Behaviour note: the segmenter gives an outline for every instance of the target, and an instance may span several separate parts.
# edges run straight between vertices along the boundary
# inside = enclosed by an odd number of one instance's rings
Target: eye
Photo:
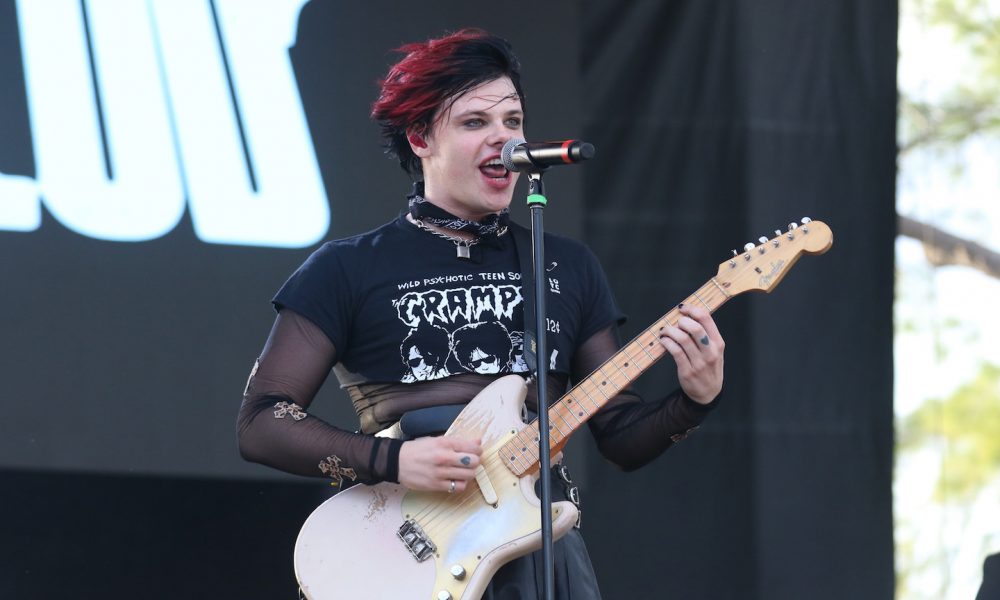
[[[463,122],[463,125],[468,128],[475,128],[482,127],[485,123],[483,119],[477,118],[473,118],[467,120]]]
[[[522,125],[522,118],[518,117],[511,117],[506,120],[507,127],[514,129],[519,129]]]

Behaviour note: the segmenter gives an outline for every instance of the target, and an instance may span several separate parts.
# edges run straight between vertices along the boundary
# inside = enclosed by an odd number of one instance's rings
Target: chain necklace
[[[450,241],[455,244],[457,258],[462,259],[470,259],[470,247],[477,244],[481,241],[478,237],[470,240],[443,233],[431,228],[420,220],[409,218],[410,222],[414,224],[417,228],[443,239]]]

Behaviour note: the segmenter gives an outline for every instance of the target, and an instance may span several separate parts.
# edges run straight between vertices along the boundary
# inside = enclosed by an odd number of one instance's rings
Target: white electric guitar
[[[380,600],[478,600],[498,569],[511,560],[541,548],[540,502],[533,489],[539,473],[538,421],[525,425],[520,417],[527,386],[519,375],[504,376],[481,391],[462,411],[445,435],[482,440],[483,453],[475,484],[458,493],[411,491],[398,484],[357,485],[330,498],[312,513],[302,527],[295,546],[294,568],[302,591],[308,600],[331,600],[357,598]],[[732,297],[750,291],[771,291],[802,254],[823,254],[832,244],[832,231],[821,222],[804,219],[801,225],[790,224],[787,232],[745,247],[744,252],[721,264],[717,274],[683,302],[714,311]],[[675,324],[680,315],[676,308],[668,312],[557,401],[548,410],[551,450],[554,456],[574,432],[615,395],[665,354],[657,333],[666,324]],[[554,539],[563,536],[576,522],[577,510],[571,502],[555,502],[552,507]]]

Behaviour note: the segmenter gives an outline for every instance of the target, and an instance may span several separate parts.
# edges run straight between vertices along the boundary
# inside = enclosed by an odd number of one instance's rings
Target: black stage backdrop
[[[582,53],[587,133],[607,159],[586,168],[585,236],[603,259],[619,299],[631,317],[626,336],[639,331],[711,277],[728,252],[805,216],[829,223],[836,242],[827,255],[803,258],[771,295],[735,298],[716,315],[727,341],[726,385],[721,405],[702,428],[652,466],[624,477],[595,458],[589,462],[587,533],[597,540],[616,540],[592,549],[596,564],[620,564],[602,579],[609,598],[638,597],[799,599],[891,598],[893,594],[891,487],[892,453],[892,319],[894,230],[896,3],[891,1],[799,2],[789,0],[637,3],[624,11],[613,1],[585,3]],[[639,381],[647,397],[671,385],[670,369],[659,369]]]
[[[724,401],[699,432],[641,471],[624,475],[602,461],[584,433],[569,450],[584,497],[584,528],[606,598],[892,598],[893,590],[891,487],[892,248],[894,229],[896,2],[886,1],[799,2],[774,0],[507,3],[501,11],[440,0],[409,7],[389,2],[348,3],[314,0],[303,5],[290,57],[331,216],[325,239],[368,229],[399,212],[407,179],[379,151],[375,127],[364,118],[395,45],[466,25],[484,26],[511,39],[525,66],[529,134],[534,140],[581,134],[595,143],[599,157],[587,166],[548,175],[548,228],[586,239],[600,256],[629,320],[622,336],[629,338],[707,280],[734,249],[806,215],[829,223],[836,239],[830,254],[804,258],[770,297],[736,297],[716,315],[728,346]],[[284,476],[238,461],[233,423],[243,381],[272,321],[268,298],[317,243],[291,249],[206,241],[186,210],[171,231],[139,243],[83,236],[43,205],[39,228],[4,228],[4,203],[50,175],[38,172],[41,138],[29,119],[26,69],[18,13],[33,0],[0,0],[0,281],[5,345],[1,345],[0,493],[7,516],[0,528],[0,597],[55,598],[294,598],[291,552],[297,527],[327,492],[323,484]],[[101,14],[96,2],[66,0],[49,11],[88,7],[92,65],[101,66]],[[653,398],[676,383],[669,360],[639,380],[640,391]],[[323,390],[322,415],[352,427],[350,407],[338,389]],[[206,4],[224,32],[228,1]],[[108,136],[103,154],[115,165],[114,136]],[[254,132],[244,131],[249,157],[256,157]],[[239,72],[228,83],[239,97]]]

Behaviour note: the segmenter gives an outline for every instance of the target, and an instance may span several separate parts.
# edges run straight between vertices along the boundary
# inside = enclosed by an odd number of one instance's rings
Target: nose
[[[515,136],[513,132],[501,122],[498,122],[491,125],[489,134],[487,138],[487,143],[492,146],[501,147],[510,139]]]

